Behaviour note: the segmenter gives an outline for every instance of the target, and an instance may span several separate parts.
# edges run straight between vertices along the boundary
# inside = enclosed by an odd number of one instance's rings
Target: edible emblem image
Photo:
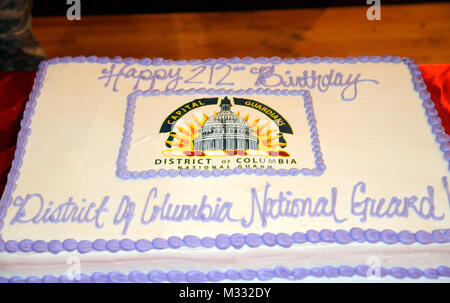
[[[258,138],[253,135],[253,130],[244,119],[231,111],[231,101],[226,97],[221,101],[220,108],[220,112],[213,116],[207,119],[198,132],[198,137],[194,138],[193,142],[194,146],[194,150],[245,150],[249,149],[254,150],[258,150]]]
[[[162,125],[160,132],[171,130],[165,144],[170,149],[162,151],[165,156],[230,156],[234,155],[275,156],[288,157],[289,153],[283,150],[288,145],[282,133],[293,134],[292,129],[286,120],[274,110],[258,101],[239,98],[234,98],[234,105],[226,95],[219,103],[219,98],[211,98],[197,99],[185,104],[169,115]],[[183,119],[189,111],[205,105],[219,105],[219,110],[208,116],[205,112],[197,111],[188,119]],[[249,113],[242,115],[239,106],[256,109],[271,119],[251,118]]]
[[[303,175],[317,174],[321,173],[322,156],[312,101],[310,96],[302,91],[288,96],[283,96],[283,103],[278,103],[280,96],[260,95],[239,96],[227,95],[194,96],[172,95],[169,101],[161,96],[135,96],[130,98],[126,109],[123,137],[119,156],[118,175],[126,178],[130,174],[144,177],[148,175],[163,174],[167,171],[172,174],[187,173],[219,174],[224,170],[226,174],[235,169],[253,174],[253,170],[258,169],[257,174],[261,169],[286,170],[293,169]]]

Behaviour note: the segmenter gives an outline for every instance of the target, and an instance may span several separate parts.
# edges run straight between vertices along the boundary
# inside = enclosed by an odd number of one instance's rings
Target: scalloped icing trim
[[[72,239],[67,239],[62,242],[55,240],[47,242],[40,240],[5,241],[0,237],[0,251],[15,252],[41,252],[50,251],[56,253],[63,250],[72,251],[76,249],[81,252],[87,252],[91,250],[108,250],[112,252],[133,250],[144,251],[154,248],[162,249],[171,242],[174,249],[178,245],[192,247],[196,246],[226,248],[232,245],[236,246],[236,242],[230,239],[245,238],[244,243],[252,248],[252,238],[261,239],[261,244],[270,246],[277,245],[288,247],[294,243],[304,243],[334,242],[344,244],[356,241],[374,243],[381,241],[386,244],[401,243],[408,244],[416,242],[424,244],[433,243],[450,243],[450,229],[435,230],[430,233],[423,231],[416,232],[404,231],[397,233],[389,230],[379,231],[372,229],[364,231],[358,228],[353,228],[349,232],[341,230],[333,231],[325,229],[321,231],[309,231],[305,233],[295,233],[290,236],[283,233],[276,235],[268,232],[262,235],[250,234],[246,236],[238,234],[229,236],[225,235],[218,235],[215,239],[207,237],[201,239],[195,236],[185,236],[182,241],[179,237],[171,237],[166,240],[157,238],[150,241],[143,239],[135,241],[128,239],[106,241],[101,239],[92,242],[84,240],[78,242]],[[380,62],[403,63],[407,65],[411,72],[414,87],[422,100],[431,130],[444,155],[446,161],[450,162],[450,137],[446,134],[441,122],[422,77],[418,65],[412,59],[395,56],[367,56],[340,58],[321,57],[301,58],[290,58],[282,59],[278,57],[267,58],[263,57],[254,59],[250,57],[240,58],[235,57],[228,59],[224,58],[199,60],[165,60],[160,58],[152,59],[146,58],[137,60],[132,58],[123,59],[119,57],[112,58],[91,56],[87,57],[70,57],[56,58],[41,62],[29,100],[26,105],[18,137],[17,146],[11,170],[8,175],[8,181],[0,205],[0,232],[3,227],[7,209],[12,202],[12,195],[16,187],[16,182],[19,176],[28,136],[31,134],[31,120],[49,64],[68,63],[118,63],[150,65],[181,65],[190,64],[237,63],[247,64],[260,63],[285,63],[289,64],[300,63],[348,63],[352,64],[370,62],[375,63]],[[200,245],[187,244],[186,239],[199,240]],[[300,240],[304,234],[306,241]],[[243,243],[240,239],[237,243]]]
[[[417,279],[423,277],[429,279],[437,279],[441,277],[450,277],[450,268],[446,266],[440,266],[436,268],[427,268],[423,270],[413,267],[409,268],[399,267],[394,267],[388,268],[382,267],[376,268],[370,268],[366,265],[359,265],[354,267],[343,265],[338,267],[332,266],[305,268],[297,268],[290,270],[283,266],[278,266],[274,268],[265,268],[257,270],[248,269],[236,270],[231,269],[224,271],[212,270],[206,273],[194,270],[185,272],[174,270],[166,272],[158,270],[153,270],[146,273],[139,271],[133,271],[128,274],[112,271],[108,273],[100,272],[96,272],[91,275],[82,274],[76,279],[70,279],[65,275],[60,276],[46,275],[42,277],[32,276],[25,278],[19,276],[15,276],[10,278],[0,277],[0,283],[69,283],[73,282],[84,283],[123,283],[130,282],[135,283],[158,282],[173,282],[177,283],[188,282],[192,283],[219,282],[226,280],[236,281],[240,280],[249,281],[253,280],[266,281],[276,278],[293,281],[297,281],[309,277],[319,278],[358,277],[369,278],[375,275],[372,271],[378,270],[379,278],[390,277],[397,279],[406,279],[404,278]]]
[[[34,241],[27,239],[19,241],[11,240],[0,243],[0,251],[5,251],[10,253],[23,252],[34,252],[38,253],[49,252],[56,254],[63,251],[85,253],[93,251],[108,251],[114,253],[120,251],[135,251],[144,252],[155,249],[159,250],[166,249],[177,249],[183,247],[196,248],[196,247],[225,249],[232,248],[239,249],[245,246],[252,248],[263,246],[271,247],[276,245],[287,248],[296,244],[309,243],[313,244],[320,243],[330,243],[347,244],[356,242],[361,243],[375,243],[382,242],[389,245],[399,243],[406,245],[416,243],[425,244],[450,242],[450,229],[433,231],[429,233],[422,230],[415,233],[404,231],[397,233],[391,230],[378,231],[373,229],[364,230],[359,228],[354,228],[349,231],[341,230],[333,231],[326,229],[320,231],[310,230],[305,233],[297,232],[292,234],[280,233],[276,234],[268,232],[261,235],[254,233],[245,235],[237,233],[232,235],[220,234],[216,238],[208,237],[201,238],[194,235],[188,235],[182,238],[175,236],[169,237],[168,239],[156,238],[152,240],[142,239],[136,241],[129,239],[116,239],[110,240],[98,239],[94,241],[67,239],[63,241],[53,240],[48,242],[41,240]]]

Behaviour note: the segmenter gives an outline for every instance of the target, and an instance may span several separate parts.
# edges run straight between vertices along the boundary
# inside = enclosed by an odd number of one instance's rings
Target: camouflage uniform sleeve
[[[0,0],[0,70],[6,71],[11,70],[36,70],[40,62],[45,59],[45,55],[44,51],[39,43],[36,39],[31,27],[31,16],[32,0]]]

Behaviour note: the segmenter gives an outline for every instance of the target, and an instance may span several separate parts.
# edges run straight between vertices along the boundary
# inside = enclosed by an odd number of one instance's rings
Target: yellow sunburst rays
[[[278,133],[278,129],[273,127],[272,123],[269,121],[260,123],[260,119],[259,118],[249,122],[249,126],[253,129],[255,135],[258,137],[260,146],[258,147],[262,150],[267,151],[278,151],[282,143],[280,143],[278,139],[282,136]],[[248,118],[248,114],[246,117]]]
[[[190,122],[183,121],[184,123],[187,127],[177,126],[178,132],[179,141],[182,142],[182,145],[178,147],[181,148],[186,147],[183,149],[192,150],[192,141],[196,132],[194,123],[188,123]]]
[[[253,130],[257,130],[255,128],[260,120],[260,118],[258,118],[254,120],[250,122],[249,121],[249,125]]]
[[[179,131],[176,136],[175,138],[174,136],[173,146],[178,148],[181,149],[185,149],[189,147],[190,145],[190,143],[188,139],[187,131],[185,128],[181,127],[177,127],[178,131]]]
[[[271,135],[272,131],[271,129],[267,129],[263,131],[262,131],[259,136],[262,140],[262,144],[266,146],[269,150],[271,148],[272,144],[272,137]]]
[[[268,131],[268,132],[260,137],[261,143],[268,149],[266,150],[277,151],[283,146],[286,146],[286,143],[279,142],[279,138],[283,135],[281,133],[277,133],[277,131],[271,130]]]
[[[198,116],[192,114],[193,122],[184,121],[178,121],[183,126],[178,126],[174,127],[179,131],[174,135],[174,138],[172,146],[176,147],[175,146],[184,151],[189,151],[193,150],[193,140],[197,135],[199,130],[203,125],[205,121],[209,118],[206,114],[202,113],[201,118],[197,117]]]
[[[246,116],[242,116],[243,120],[244,119],[247,123],[249,119],[249,114],[244,115]],[[240,111],[236,112],[236,114],[237,116],[241,116]]]
[[[208,116],[203,113],[202,114],[202,119],[199,119],[196,115],[192,115],[192,116],[194,120],[195,125],[200,128],[203,124],[208,118]]]

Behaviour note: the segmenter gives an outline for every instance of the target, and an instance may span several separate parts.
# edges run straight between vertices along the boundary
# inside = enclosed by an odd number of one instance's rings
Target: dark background
[[[308,0],[304,1],[296,0],[226,0],[195,1],[189,0],[184,1],[156,0],[81,0],[81,11],[82,15],[130,14],[138,14],[180,12],[197,12],[220,11],[239,11],[254,10],[277,9],[314,8],[333,6],[349,6],[358,5],[369,6],[366,0]],[[35,0],[33,5],[33,16],[65,16],[67,9],[70,5],[66,4],[66,0]],[[411,0],[407,1],[403,0],[381,0],[381,5],[390,4],[399,4],[428,2],[430,1]],[[436,2],[447,2],[445,1],[433,1]]]

